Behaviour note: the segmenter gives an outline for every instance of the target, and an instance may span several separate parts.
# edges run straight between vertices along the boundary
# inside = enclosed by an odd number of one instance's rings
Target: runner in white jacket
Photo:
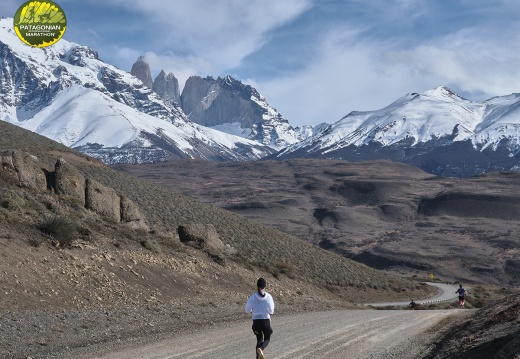
[[[252,327],[254,333],[257,339],[256,351],[257,359],[265,359],[264,352],[270,341],[270,337],[273,332],[270,323],[270,315],[274,314],[274,307],[275,307],[273,299],[271,295],[265,291],[266,284],[266,280],[260,277],[257,282],[257,292],[251,295],[248,300],[245,307],[246,313],[252,313],[253,324]]]

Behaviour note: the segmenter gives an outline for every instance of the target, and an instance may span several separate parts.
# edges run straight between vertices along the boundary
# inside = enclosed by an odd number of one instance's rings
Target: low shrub
[[[37,227],[42,233],[49,235],[53,239],[57,241],[61,246],[66,246],[70,245],[77,235],[77,225],[66,217],[58,216],[51,216],[45,218]]]
[[[78,228],[78,232],[79,234],[84,240],[89,241],[92,239],[91,234],[92,236],[92,232],[89,228],[81,226],[81,227]]]

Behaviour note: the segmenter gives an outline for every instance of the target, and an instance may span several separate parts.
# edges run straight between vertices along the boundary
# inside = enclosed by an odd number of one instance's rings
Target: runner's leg
[[[263,324],[264,341],[263,341],[262,345],[262,349],[265,349],[268,345],[270,341],[270,337],[273,332],[273,331],[270,324],[270,320],[265,320]]]
[[[257,349],[262,347],[264,340],[264,334],[262,328],[261,323],[259,320],[255,320],[254,319],[252,328],[257,340],[257,343],[255,347],[256,358],[258,358],[258,354]]]

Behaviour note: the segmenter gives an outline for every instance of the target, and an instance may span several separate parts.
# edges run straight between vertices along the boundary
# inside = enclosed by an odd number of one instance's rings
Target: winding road
[[[439,283],[431,282],[425,282],[429,285],[438,288],[439,292],[434,296],[427,299],[419,300],[415,300],[415,298],[409,298],[412,299],[418,304],[425,304],[438,303],[448,301],[459,297],[456,293],[455,293],[459,286],[448,284]],[[369,303],[365,304],[375,307],[396,306],[409,306],[410,301],[405,302],[396,302],[374,303]]]
[[[271,343],[266,350],[266,357],[270,359],[315,358],[333,359],[346,358],[398,359],[417,358],[424,352],[427,338],[436,335],[428,330],[450,316],[467,314],[471,311],[461,310],[342,310],[340,311],[314,312],[295,315],[273,316],[272,325],[274,332]],[[232,323],[224,323],[213,328],[185,335],[177,335],[165,340],[134,347],[129,347],[116,352],[94,355],[89,358],[108,359],[200,359],[204,358],[223,359],[254,358],[255,337],[252,332],[250,319],[245,317],[244,321]],[[440,289],[440,293],[434,297],[418,303],[426,303],[432,300],[451,300],[457,287],[444,284],[430,283]],[[403,305],[404,302],[399,302],[394,305]],[[387,302],[378,305],[389,305]]]

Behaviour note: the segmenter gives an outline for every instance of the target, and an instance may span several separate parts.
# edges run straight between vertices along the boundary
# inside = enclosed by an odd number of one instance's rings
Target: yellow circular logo
[[[64,13],[60,6],[51,1],[28,1],[21,6],[17,11],[14,18],[14,26],[16,34],[22,41],[28,45],[36,47],[46,47],[54,44],[62,38],[66,29],[66,18]]]

